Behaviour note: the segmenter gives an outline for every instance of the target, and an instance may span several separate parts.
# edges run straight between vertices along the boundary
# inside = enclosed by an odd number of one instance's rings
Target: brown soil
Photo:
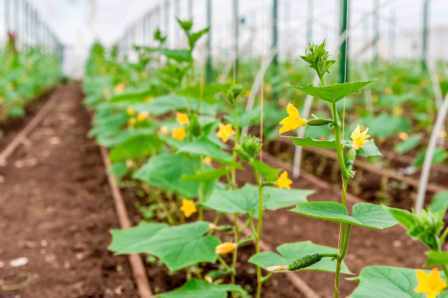
[[[22,118],[9,119],[4,122],[0,122],[0,149],[7,145],[11,140],[21,129],[25,127],[35,114],[37,114],[40,109],[45,103],[48,99],[53,90],[48,91],[44,91],[42,95],[38,97],[29,104],[26,108],[26,116]]]
[[[126,257],[115,257],[106,250],[110,240],[109,230],[118,226],[112,200],[98,149],[94,142],[86,137],[90,120],[87,113],[81,106],[82,95],[80,85],[72,84],[57,89],[52,96],[58,97],[59,101],[43,122],[30,135],[26,144],[17,151],[0,171],[2,177],[0,199],[0,228],[2,232],[0,246],[0,290],[0,298],[19,297],[25,298],[138,297],[130,272]],[[18,258],[27,258],[27,264],[19,267],[12,267],[10,262]],[[5,288],[16,289],[15,291],[5,291]]]

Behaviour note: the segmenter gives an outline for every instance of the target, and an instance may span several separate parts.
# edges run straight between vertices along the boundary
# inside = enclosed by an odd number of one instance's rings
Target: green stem
[[[233,253],[232,264],[232,268],[231,283],[234,284],[236,279],[237,264],[238,254],[238,245],[237,245]],[[239,228],[237,221],[237,217],[235,214],[234,223],[234,243],[238,244],[239,242],[240,233]]]
[[[261,241],[263,229],[263,217],[264,213],[263,198],[263,193],[264,187],[263,182],[261,177],[257,173],[258,191],[258,218],[256,230],[256,254],[260,253],[261,249]],[[263,278],[261,269],[258,265],[256,270],[257,276],[257,285],[256,298],[260,298],[262,290]]]
[[[334,129],[338,162],[340,168],[341,174],[342,187],[341,194],[341,202],[347,209],[347,193],[348,183],[349,177],[347,177],[347,172],[345,163],[344,148],[341,132],[341,125],[339,115],[337,110],[336,103],[332,103],[332,113],[334,125]],[[336,264],[336,268],[334,286],[334,293],[333,298],[340,298],[340,274],[342,266],[343,261],[347,253],[350,234],[351,226],[347,224],[341,224],[340,226],[338,246],[338,256]]]

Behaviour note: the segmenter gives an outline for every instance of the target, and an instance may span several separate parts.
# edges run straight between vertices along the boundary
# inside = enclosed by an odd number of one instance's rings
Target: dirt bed
[[[0,186],[0,227],[2,239],[0,245],[0,298],[16,297],[31,298],[43,297],[48,298],[115,297],[138,297],[130,272],[126,257],[115,257],[106,250],[110,240],[109,230],[118,226],[112,200],[98,149],[93,140],[87,138],[90,120],[87,111],[81,106],[82,96],[80,86],[75,83],[57,88],[51,96],[58,97],[58,103],[45,119],[30,135],[25,145],[20,148],[0,171],[2,179]]]

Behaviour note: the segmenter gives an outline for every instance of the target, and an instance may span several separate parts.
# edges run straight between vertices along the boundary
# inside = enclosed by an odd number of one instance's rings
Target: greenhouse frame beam
[[[343,40],[340,45],[339,52],[339,82],[344,82],[348,81],[349,61],[349,54],[348,56],[349,48],[349,34],[347,34],[348,30],[349,18],[349,0],[341,0],[340,21],[340,36],[342,36]]]
[[[207,26],[209,30],[207,37],[207,49],[206,68],[206,79],[207,83],[211,82],[212,78],[213,67],[212,54],[212,4],[211,0],[207,0],[207,4],[206,8],[207,12],[206,18]]]
[[[421,59],[422,71],[426,71],[427,69],[428,50],[429,32],[429,16],[430,4],[430,0],[424,0],[423,7],[423,16],[422,21],[423,19],[422,30],[422,46]]]

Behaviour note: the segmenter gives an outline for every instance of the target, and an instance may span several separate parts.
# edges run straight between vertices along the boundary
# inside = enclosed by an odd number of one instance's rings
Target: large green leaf
[[[160,140],[153,134],[151,135],[138,135],[129,139],[126,141],[112,148],[110,152],[110,157],[113,162],[117,162],[141,158],[141,157],[145,157],[152,153],[156,152],[161,145]]]
[[[195,158],[182,154],[174,154],[164,153],[153,157],[134,174],[134,178],[142,181],[166,191],[173,191],[187,197],[197,197],[200,182],[184,179],[183,176],[192,175],[201,168],[201,162],[199,158]]]
[[[368,266],[363,269],[359,277],[360,283],[350,297],[355,298],[390,298],[422,298],[425,296],[414,291],[417,286],[416,271],[417,270],[405,268],[381,266]],[[444,298],[448,297],[448,293],[445,292],[438,296],[438,298]]]
[[[394,151],[398,153],[399,154],[405,154],[417,147],[421,142],[422,136],[423,135],[418,134],[410,136],[408,139],[407,139],[404,141],[399,143],[394,146]]]
[[[160,294],[156,297],[165,298],[227,298],[229,291],[240,295],[237,297],[249,297],[247,293],[240,287],[236,285],[230,284],[212,284],[202,280],[195,279],[191,279],[181,287],[172,291]]]
[[[289,137],[292,141],[295,144],[299,146],[306,147],[318,148],[331,149],[336,149],[336,145],[335,141],[322,140],[318,139],[310,138],[309,137],[305,138],[293,137]]]
[[[433,197],[429,206],[429,209],[434,212],[445,212],[448,208],[448,191],[441,191],[443,192],[439,192]]]
[[[142,223],[135,227],[122,230],[112,230],[112,243],[108,248],[117,254],[122,254],[145,253],[155,255],[172,271],[176,271],[189,266],[202,262],[214,262],[217,258],[215,251],[216,246],[219,245],[219,239],[213,236],[207,234],[209,229],[209,223],[198,221],[198,222],[180,225],[171,227],[164,224],[156,223]]]
[[[247,184],[243,187],[235,190],[228,190],[216,188],[204,204],[207,207],[224,213],[241,214],[247,214],[253,217],[257,217],[258,203],[258,187]],[[264,209],[275,210],[287,207],[306,201],[306,197],[312,193],[312,191],[291,189],[292,190],[273,188],[275,187],[264,187]]]
[[[359,82],[343,83],[325,86],[321,87],[309,86],[300,86],[299,89],[308,94],[326,101],[331,103],[335,103],[343,98],[360,90],[370,83],[370,81],[363,82]]]
[[[278,253],[274,252],[262,252],[251,257],[248,261],[254,264],[265,269],[272,266],[290,265],[295,261],[306,256],[317,253],[322,254],[337,254],[337,249],[312,243],[311,241],[302,241],[304,242],[299,242],[283,244],[278,247],[277,248]],[[318,262],[301,270],[323,271],[328,272],[335,272],[336,265],[336,261],[330,258],[324,258]],[[352,273],[343,262],[342,269],[342,273],[348,274]]]
[[[359,203],[353,206],[352,215],[349,215],[348,211],[345,206],[338,202],[332,201],[316,201],[314,202],[307,202],[301,203],[295,208],[292,211],[306,216],[327,221],[342,223],[374,229],[382,229],[390,227],[396,224],[397,222],[385,208],[379,205],[368,203]]]
[[[196,98],[192,97],[183,96],[175,95],[166,95],[164,96],[156,97],[149,102],[133,106],[139,111],[146,111],[153,115],[161,115],[170,112],[178,110],[191,110],[196,111],[202,113],[213,114],[217,108],[215,106],[202,101]]]
[[[203,138],[203,139],[193,141],[189,143],[184,144],[179,147],[178,152],[187,153],[204,157],[206,156],[219,161],[226,163],[231,163],[233,160],[231,155],[227,153],[221,148],[212,142],[207,139]]]

